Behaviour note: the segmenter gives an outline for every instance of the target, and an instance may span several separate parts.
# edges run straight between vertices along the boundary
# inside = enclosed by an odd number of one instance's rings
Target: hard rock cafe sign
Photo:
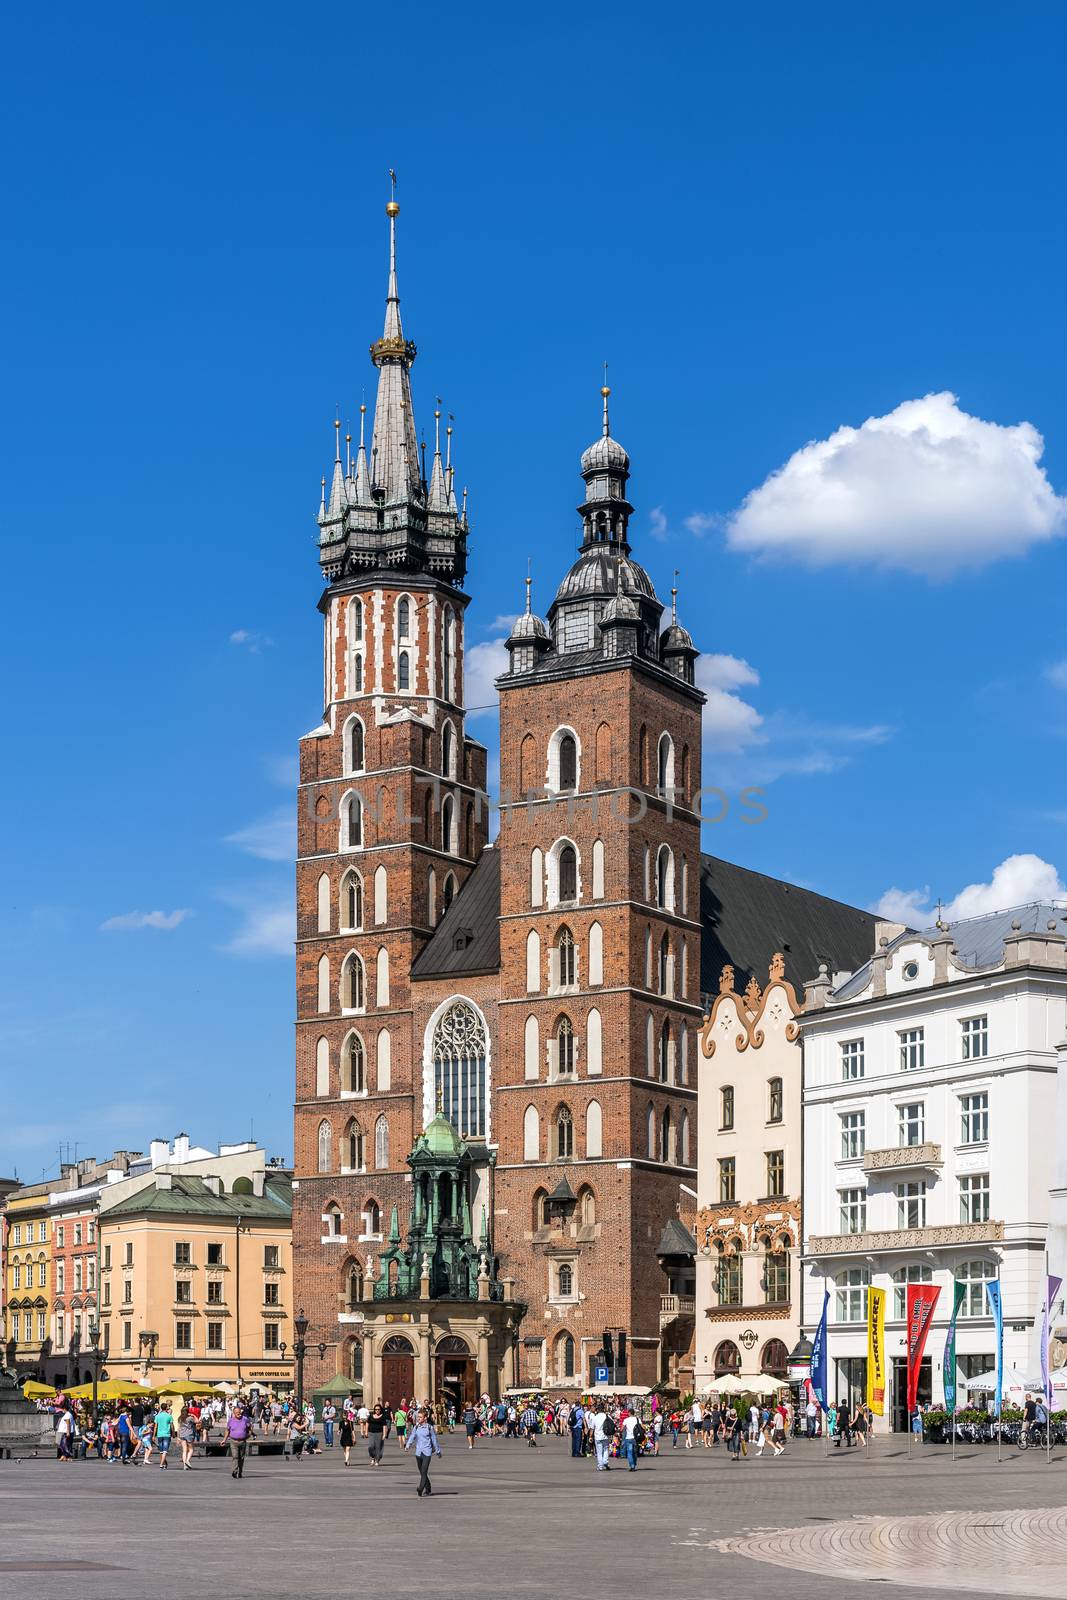
[[[745,1329],[739,1336],[739,1341],[746,1351],[750,1351],[755,1345],[758,1337],[755,1331],[751,1329]]]

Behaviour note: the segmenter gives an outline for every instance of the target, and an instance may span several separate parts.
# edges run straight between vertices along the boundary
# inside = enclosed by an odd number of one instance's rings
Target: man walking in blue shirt
[[[430,1463],[433,1456],[441,1457],[441,1449],[436,1431],[425,1408],[419,1408],[417,1425],[410,1430],[404,1445],[405,1450],[410,1450],[414,1445],[419,1474],[418,1496],[430,1495],[432,1491],[429,1476]]]
[[[581,1458],[583,1453],[585,1422],[585,1413],[580,1403],[576,1402],[570,1412],[571,1452],[572,1458]]]

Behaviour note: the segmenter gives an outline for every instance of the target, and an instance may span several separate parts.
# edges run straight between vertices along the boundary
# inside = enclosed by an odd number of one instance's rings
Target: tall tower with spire
[[[600,435],[581,456],[580,548],[543,621],[528,602],[509,639],[510,669],[501,679],[501,928],[496,1203],[512,1238],[527,1244],[511,1258],[521,1301],[545,1306],[543,1329],[524,1328],[525,1381],[590,1383],[605,1364],[613,1378],[652,1384],[660,1377],[660,1296],[663,1280],[656,1254],[665,1221],[677,1215],[680,1189],[695,1178],[697,1036],[700,1023],[699,819],[692,806],[700,783],[701,692],[694,685],[695,648],[673,609],[667,628],[652,580],[631,554],[628,453],[612,434],[606,382]]]
[[[407,1157],[423,1127],[422,1076],[412,1029],[411,966],[485,845],[486,750],[464,732],[463,640],[468,523],[453,488],[451,421],[441,453],[440,406],[435,417],[435,450],[429,477],[418,447],[410,377],[417,350],[402,329],[397,273],[397,202],[388,202],[389,266],[384,329],[369,351],[378,375],[370,446],[362,404],[356,454],[341,449],[341,418],[336,419],[332,477],[324,481],[318,517],[318,552],[323,578],[323,708],[320,722],[301,740],[297,864],[297,974],[294,1250],[300,1297],[309,1318],[336,1343],[339,1317],[351,1313],[351,1286],[381,1242],[381,1218],[408,1210]]]

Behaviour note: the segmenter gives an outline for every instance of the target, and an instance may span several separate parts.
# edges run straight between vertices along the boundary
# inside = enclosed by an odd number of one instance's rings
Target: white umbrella
[[[751,1385],[744,1382],[734,1374],[727,1374],[721,1377],[707,1381],[702,1387],[702,1392],[706,1393],[717,1392],[721,1394],[736,1395],[746,1392],[751,1392]]]
[[[783,1388],[789,1388],[788,1380],[779,1379],[766,1375],[762,1375],[746,1383],[742,1382],[742,1387],[754,1394],[761,1396],[767,1396],[775,1394]]]
[[[1004,1373],[1002,1386],[1004,1390],[1013,1389],[1042,1391],[1044,1381],[1039,1377],[1035,1378],[1027,1377],[1019,1368],[1014,1368]],[[988,1393],[995,1392],[997,1385],[997,1376],[995,1369],[966,1380],[964,1386],[968,1392],[981,1392]]]

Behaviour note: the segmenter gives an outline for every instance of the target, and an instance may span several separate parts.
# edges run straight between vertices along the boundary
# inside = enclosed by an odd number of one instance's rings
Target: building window
[[[961,1019],[962,1055],[964,1060],[984,1058],[988,1056],[988,1017],[983,1015]]]
[[[408,651],[404,650],[399,653],[398,662],[398,690],[407,692],[410,688],[410,656]]]
[[[735,1157],[719,1158],[718,1164],[719,1170],[719,1196],[720,1202],[733,1202],[736,1197],[736,1161]]]
[[[669,789],[673,792],[674,782],[674,753],[672,741],[668,733],[662,733],[658,744],[657,777],[658,790],[665,795]]]
[[[271,1280],[264,1283],[264,1305],[275,1306],[280,1305],[280,1286],[277,1281]]]
[[[561,1107],[557,1114],[555,1124],[556,1159],[567,1159],[573,1157],[574,1145],[574,1129],[573,1120],[570,1110],[566,1107]]]
[[[317,1141],[317,1170],[321,1173],[326,1173],[331,1170],[332,1160],[332,1131],[330,1122],[325,1118],[319,1125]]]
[[[768,1122],[772,1124],[781,1123],[783,1119],[783,1081],[779,1076],[769,1080],[768,1091]]]
[[[568,1263],[561,1263],[558,1268],[557,1284],[558,1296],[562,1298],[569,1298],[573,1296],[574,1286],[573,1267]]]
[[[912,1147],[924,1143],[925,1131],[924,1104],[920,1102],[900,1105],[898,1109],[898,1143],[900,1147]]]
[[[569,1018],[561,1017],[557,1029],[557,1071],[560,1076],[572,1076],[575,1068],[574,1039],[573,1027]]]
[[[188,1321],[178,1321],[175,1325],[175,1348],[180,1351],[191,1351],[193,1347],[192,1332],[192,1323]]]
[[[766,1153],[766,1172],[767,1184],[766,1195],[771,1198],[783,1197],[785,1193],[785,1174],[784,1151],[776,1150]]]
[[[280,1247],[275,1244],[269,1244],[264,1246],[264,1259],[263,1261],[264,1269],[277,1269],[280,1265]]]
[[[179,1241],[175,1243],[175,1255],[174,1257],[175,1265],[183,1266],[187,1266],[191,1264],[191,1243],[187,1241]]]
[[[667,1083],[671,1077],[671,1032],[669,1020],[664,1020],[659,1035],[658,1066],[658,1076],[660,1082]]]
[[[738,1306],[742,1304],[742,1271],[743,1259],[739,1241],[733,1241],[729,1254],[724,1249],[720,1256],[718,1265],[717,1286],[718,1301],[720,1305]]]
[[[56,1244],[58,1249],[63,1249],[65,1244],[65,1226],[61,1224],[56,1227]]]
[[[131,1305],[133,1300],[132,1287],[132,1280],[128,1279],[123,1279],[123,1305]]]
[[[835,1279],[836,1320],[840,1322],[865,1322],[867,1317],[867,1289],[869,1285],[869,1270],[864,1268],[853,1268],[838,1274]]]
[[[209,1280],[207,1283],[207,1304],[221,1305],[223,1302],[223,1284],[221,1280]]]
[[[347,771],[351,774],[363,772],[365,760],[365,740],[363,723],[357,718],[353,718],[348,727],[348,733],[346,744]]]
[[[840,1114],[841,1140],[841,1160],[853,1160],[863,1156],[865,1149],[865,1114],[862,1110]]]
[[[898,1033],[900,1066],[902,1070],[913,1070],[922,1068],[925,1064],[924,1029],[920,1028],[903,1030]]]
[[[767,1240],[765,1249],[763,1282],[764,1298],[767,1304],[785,1304],[790,1298],[789,1286],[790,1258],[788,1247],[784,1239],[774,1241]],[[773,1247],[776,1242],[780,1246],[777,1250]]]
[[[183,1304],[187,1305],[192,1303],[192,1284],[190,1280],[177,1280],[175,1286],[175,1302],[179,1304]]]
[[[122,1348],[127,1351],[132,1349],[132,1321],[124,1321],[122,1325]]]
[[[349,872],[342,881],[341,900],[341,909],[342,927],[347,931],[360,931],[363,925],[363,887],[361,878],[354,872]]]
[[[362,960],[357,954],[352,953],[346,959],[341,978],[342,1009],[352,1011],[363,1010],[365,1006],[365,978]]]
[[[410,602],[405,596],[398,601],[397,618],[397,631],[399,640],[406,641],[410,638]]]
[[[964,1286],[964,1295],[961,1303],[960,1316],[970,1318],[988,1317],[990,1313],[985,1290],[986,1283],[996,1281],[997,1271],[993,1262],[980,1260],[971,1260],[961,1265],[957,1273],[957,1281]]]
[[[565,1379],[573,1377],[575,1369],[575,1345],[573,1337],[568,1334],[564,1334],[559,1341],[557,1348],[557,1372],[559,1377]]]
[[[484,1021],[479,1011],[467,1001],[457,1000],[440,1017],[434,1029],[431,1047],[434,1075],[435,1101],[444,1116],[463,1138],[484,1137],[487,1129],[487,1073],[488,1039]]]
[[[925,1181],[917,1180],[897,1184],[895,1189],[897,1201],[897,1227],[903,1229],[925,1228],[926,1224],[926,1197],[927,1187]]]
[[[716,1348],[713,1360],[714,1371],[717,1376],[729,1374],[737,1375],[740,1371],[741,1365],[741,1356],[736,1344],[728,1340],[720,1343]]]
[[[990,1212],[989,1174],[972,1174],[960,1178],[960,1220],[965,1223],[988,1223]]]
[[[556,940],[558,986],[563,988],[576,986],[576,966],[575,941],[569,928],[565,927],[560,930]]]
[[[219,1321],[207,1321],[207,1350],[212,1351],[223,1351],[223,1323]]]
[[[125,1242],[123,1264],[126,1267],[132,1267],[134,1263],[134,1250],[132,1241]]]
[[[323,1239],[340,1239],[343,1235],[343,1215],[337,1205],[331,1203],[322,1215]]]
[[[840,1230],[842,1234],[859,1234],[866,1230],[866,1189],[857,1187],[839,1190],[839,1204]]]
[[[961,1096],[960,1100],[961,1114],[961,1144],[968,1145],[988,1142],[988,1092],[984,1091]]]
[[[345,1164],[350,1172],[362,1172],[365,1167],[365,1156],[364,1135],[360,1124],[353,1120],[348,1126],[344,1135],[346,1142],[345,1149],[347,1157]]]
[[[375,1160],[376,1168],[383,1170],[388,1168],[390,1156],[389,1145],[389,1132],[387,1118],[383,1115],[378,1118],[375,1127]]]
[[[223,1263],[223,1246],[221,1242],[209,1242],[207,1245],[207,1266],[221,1266]]]
[[[366,1092],[365,1052],[363,1042],[358,1034],[353,1033],[348,1035],[342,1047],[341,1086],[343,1093],[362,1094]]]
[[[927,1265],[913,1264],[896,1269],[893,1274],[893,1315],[898,1320],[904,1320],[906,1315],[907,1284],[912,1283],[932,1283],[932,1269]]]
[[[279,1333],[279,1325],[275,1323],[265,1323],[264,1328],[264,1351],[273,1352],[278,1350],[280,1346]]]
[[[577,746],[574,737],[567,732],[560,737],[558,745],[559,779],[559,790],[574,790],[577,785]]]
[[[566,844],[558,851],[558,896],[562,903],[577,900],[577,855],[573,846]]]
[[[12,1241],[14,1246],[21,1246],[22,1242],[22,1229],[21,1225],[15,1225],[13,1229],[13,1237]]]
[[[110,1306],[111,1302],[111,1285],[110,1280],[104,1280],[102,1287],[102,1302],[104,1306]]]
[[[731,1131],[734,1127],[734,1089],[732,1085],[727,1085],[720,1088],[720,1131]]]
[[[361,848],[363,842],[362,802],[358,795],[351,795],[348,799],[345,809],[345,847],[349,849]]]

